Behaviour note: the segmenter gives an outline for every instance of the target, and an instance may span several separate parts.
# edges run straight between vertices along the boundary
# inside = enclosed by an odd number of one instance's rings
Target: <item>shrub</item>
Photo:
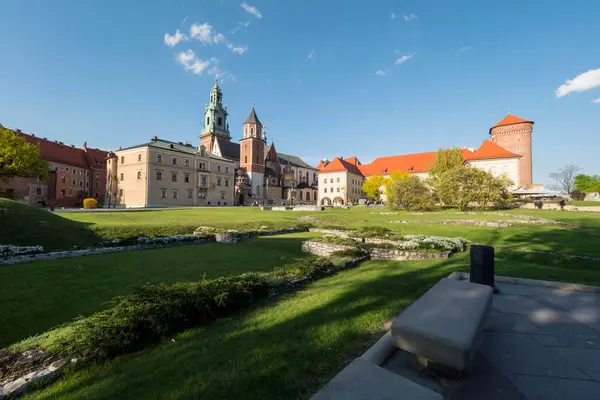
[[[135,293],[115,299],[108,309],[77,320],[65,326],[64,333],[57,336],[51,347],[69,355],[76,355],[93,359],[103,359],[138,350],[149,344],[170,336],[187,328],[208,323],[220,316],[226,315],[245,307],[252,301],[268,295],[268,282],[259,276],[250,274],[234,277],[226,277],[209,280],[171,284],[147,285],[139,289]]]
[[[314,278],[334,270],[333,265],[328,257],[313,256],[311,256],[300,259],[296,259],[291,263],[275,269],[272,273],[276,276],[303,278],[303,277]]]
[[[385,227],[379,226],[366,226],[353,231],[351,235],[355,237],[366,238],[385,238],[389,237],[392,232],[391,229]]]
[[[586,195],[585,193],[579,190],[575,190],[570,193],[570,194],[573,200],[578,201],[582,201],[585,199]]]
[[[324,243],[337,244],[339,245],[358,246],[358,243],[354,240],[334,235],[325,235],[321,237],[313,239],[311,240],[314,241]]]
[[[87,198],[83,200],[83,207],[86,209],[96,209],[98,206],[98,202],[96,199],[92,198]]]
[[[512,201],[512,196],[507,189],[514,183],[505,175],[497,177],[490,173],[481,169],[469,166],[459,166],[447,171],[442,174],[437,194],[446,205],[451,205],[457,207],[462,211],[467,209],[470,205],[482,209],[486,209],[492,206],[501,207]]]
[[[415,175],[410,175],[402,179],[395,180],[389,185],[388,192],[389,205],[393,208],[401,208],[412,211],[421,210],[430,210],[434,208],[435,204],[435,200],[430,189],[422,179]]]
[[[332,258],[344,258],[348,257],[352,259],[356,259],[364,257],[369,254],[361,247],[357,247],[355,248],[342,250],[331,253],[330,256]]]

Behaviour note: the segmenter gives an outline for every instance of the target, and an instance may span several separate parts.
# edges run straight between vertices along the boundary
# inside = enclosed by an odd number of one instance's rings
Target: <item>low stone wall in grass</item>
[[[378,260],[419,260],[441,258],[448,258],[451,253],[450,251],[427,252],[413,251],[409,251],[391,248],[380,248],[374,247],[366,249],[371,259]],[[311,241],[304,241],[302,244],[302,251],[306,253],[322,256],[328,256],[335,252],[353,249],[355,247],[348,245],[344,245]]]
[[[234,243],[238,242],[242,240],[250,239],[259,236],[271,236],[276,235],[293,233],[300,232],[305,232],[307,229],[295,228],[288,228],[286,229],[281,229],[268,231],[246,232],[229,231],[225,232],[220,232],[215,234],[215,238],[216,242],[223,243]]]
[[[309,228],[309,232],[313,232],[320,233],[330,234],[342,237],[348,237],[348,235],[350,231],[346,230],[329,229],[313,228]]]
[[[306,253],[322,256],[328,256],[333,253],[338,251],[349,250],[354,248],[354,246],[329,243],[325,243],[312,241],[304,241],[302,244],[302,251]]]
[[[549,224],[573,227],[581,227],[581,225],[565,223],[564,222],[540,219],[497,220],[464,220],[457,219],[453,220],[394,220],[388,221],[389,223],[410,224],[430,224],[451,225],[474,226],[494,227],[499,228],[505,228],[526,225],[536,225]]]
[[[323,211],[324,209],[324,207],[323,206],[315,205],[296,205],[298,206],[294,206],[293,211]]]

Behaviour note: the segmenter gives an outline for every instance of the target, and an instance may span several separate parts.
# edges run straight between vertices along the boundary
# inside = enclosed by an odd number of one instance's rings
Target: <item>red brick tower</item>
[[[265,167],[265,138],[263,132],[263,126],[257,116],[253,106],[248,118],[244,123],[243,127],[244,131],[240,146],[240,166],[248,175],[252,189],[252,194],[254,199],[261,199],[264,195],[263,191]]]
[[[519,187],[527,186],[532,184],[532,141],[531,137],[534,121],[526,120],[509,114],[490,129],[489,133],[491,141],[512,152],[522,156],[519,162],[520,178],[520,182],[515,182]]]

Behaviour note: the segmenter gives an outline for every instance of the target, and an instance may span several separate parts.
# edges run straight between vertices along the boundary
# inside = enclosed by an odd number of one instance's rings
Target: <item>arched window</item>
[[[244,159],[244,163],[245,163],[249,162],[247,160],[247,156],[245,156]]]
[[[313,198],[315,200],[313,201],[317,201],[317,193],[315,190]]]
[[[251,135],[254,135],[254,128],[251,128]]]
[[[207,121],[206,124],[209,125],[210,123],[210,117],[207,117]]]
[[[306,197],[306,201],[310,201],[311,200],[310,197],[310,193],[308,190],[306,193],[305,199]]]

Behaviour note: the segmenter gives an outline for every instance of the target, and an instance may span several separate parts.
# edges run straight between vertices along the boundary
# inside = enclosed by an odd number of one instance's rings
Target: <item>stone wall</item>
[[[600,201],[600,192],[595,192],[591,193],[587,193],[584,199],[584,201]]]
[[[564,208],[565,211],[584,212],[584,211],[593,212],[600,212],[600,206],[580,206],[566,205]],[[545,210],[560,210],[560,205],[553,203],[544,203],[542,209]],[[535,205],[532,203],[527,203],[519,207],[525,209],[535,209]]]
[[[306,253],[322,256],[328,256],[334,252],[352,249],[354,246],[336,244],[328,243],[324,243],[312,241],[304,241],[302,244],[302,251]]]
[[[320,211],[324,210],[324,207],[323,206],[313,205],[296,205],[298,206],[294,206],[293,211]]]
[[[310,227],[309,232],[313,232],[329,234],[338,236],[343,237],[348,237],[348,235],[349,231],[342,230],[328,229],[315,228],[311,228]]]
[[[419,260],[441,258],[448,258],[451,252],[450,251],[430,252],[406,251],[406,250],[382,248],[370,248],[368,251],[371,259],[378,260]]]

